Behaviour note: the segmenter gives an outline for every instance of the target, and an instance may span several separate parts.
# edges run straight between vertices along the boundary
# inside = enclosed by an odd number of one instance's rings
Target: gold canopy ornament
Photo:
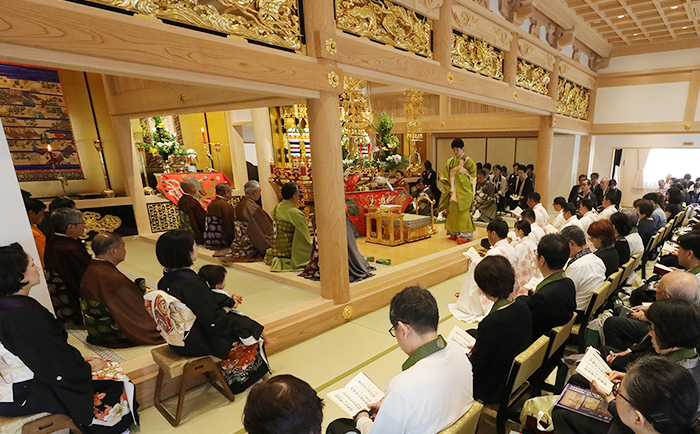
[[[590,94],[589,90],[570,81],[562,77],[559,77],[558,84],[558,96],[556,106],[557,112],[564,115],[584,120],[587,119]]]
[[[504,54],[498,49],[483,41],[467,35],[461,35],[453,32],[452,37],[452,65],[499,80],[503,80],[503,70]]]
[[[299,51],[303,49],[298,0],[204,0],[202,5],[199,0],[86,0],[90,2],[105,5],[148,16],[236,36],[292,50]]]
[[[336,21],[338,29],[361,36],[427,57],[432,59],[432,24],[430,20],[418,16],[415,12],[386,0],[335,0]]]
[[[371,120],[371,111],[369,101],[366,92],[367,85],[365,80],[345,76],[343,80],[344,92],[339,95],[340,103],[340,117],[343,124],[343,130],[349,141],[348,146],[348,150],[351,155],[356,158],[362,156],[356,144],[366,136],[366,131],[370,124]]]
[[[424,114],[423,97],[423,93],[424,92],[412,89],[407,89],[404,93],[406,97],[407,101],[404,105],[405,116],[407,120],[407,134],[406,138],[411,142],[411,153],[415,152],[415,141],[423,140],[422,125],[422,121],[421,119]]]
[[[516,86],[524,88],[543,95],[548,95],[548,85],[550,81],[550,77],[549,72],[545,69],[522,59],[518,59],[517,65]]]

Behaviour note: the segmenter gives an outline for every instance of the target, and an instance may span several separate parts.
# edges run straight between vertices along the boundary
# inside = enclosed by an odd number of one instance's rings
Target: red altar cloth
[[[382,204],[392,204],[401,205],[401,210],[403,213],[413,198],[402,187],[394,192],[387,189],[362,192],[345,192],[345,200],[346,212],[350,220],[359,230],[362,234],[366,236],[366,214],[368,210],[368,205],[372,202],[378,206]]]
[[[201,173],[196,173],[160,174],[157,189],[161,191],[165,197],[176,205],[183,193],[180,187],[180,182],[184,180],[191,180],[196,184],[201,195],[200,201],[205,208],[215,197],[215,186],[220,183],[224,182],[231,186],[231,181],[227,178],[225,174],[218,172],[211,172]]]

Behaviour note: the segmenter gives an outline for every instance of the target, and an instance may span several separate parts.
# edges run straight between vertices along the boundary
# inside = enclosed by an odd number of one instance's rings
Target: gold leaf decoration
[[[85,223],[85,229],[84,234],[79,238],[87,239],[90,232],[112,232],[121,226],[122,222],[121,218],[109,214],[102,217],[99,213],[91,211],[82,212]]]
[[[86,0],[88,1],[148,16],[222,33],[241,37],[271,45],[298,51],[303,49],[298,0],[203,0],[201,5],[199,0]]]
[[[337,53],[337,45],[336,41],[332,38],[328,38],[325,42],[326,50],[327,50],[329,54],[334,55]]]
[[[367,87],[366,81],[348,76],[344,76],[343,82],[344,92],[339,96],[340,102],[340,117],[343,124],[343,130],[349,138],[358,140],[364,138],[371,121],[371,111],[366,89]],[[358,156],[359,152],[356,147],[354,140],[350,140],[350,153],[354,156]]]
[[[452,73],[450,72],[448,72],[447,75],[447,80],[448,84],[452,84],[454,80],[454,77]]]
[[[336,88],[340,83],[339,76],[333,71],[332,71],[328,73],[327,77],[329,85],[330,85],[334,88]]]
[[[550,75],[547,70],[522,59],[518,59],[517,65],[516,82],[516,86],[524,88],[543,95],[548,95],[548,87],[550,80]]]
[[[426,18],[419,17],[416,13],[401,6],[392,3],[387,0],[336,0],[335,4],[336,20],[338,29],[379,42],[383,43],[430,58],[432,57],[432,22]]]
[[[461,35],[453,32],[452,37],[452,65],[499,80],[503,80],[503,67],[504,55],[500,50],[483,41],[467,35]]]
[[[557,92],[558,90],[558,95],[556,107],[558,113],[575,118],[584,120],[587,119],[590,94],[589,90],[559,76]]]

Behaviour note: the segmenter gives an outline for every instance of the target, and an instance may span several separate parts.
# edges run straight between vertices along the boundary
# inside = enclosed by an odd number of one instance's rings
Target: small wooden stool
[[[37,413],[31,415],[12,417],[0,417],[0,433],[16,433],[21,432],[21,434],[46,434],[55,432],[63,429],[67,429],[73,434],[81,434],[81,432],[74,423],[68,416],[60,414]]]
[[[231,401],[235,401],[235,397],[229,388],[219,368],[215,363],[221,360],[212,356],[196,357],[185,357],[175,354],[169,346],[165,345],[151,350],[153,360],[159,367],[154,398],[154,405],[172,426],[177,426],[181,421],[186,390],[186,384],[187,380],[201,374],[205,374],[212,385]],[[177,407],[175,417],[161,404],[161,392],[163,377],[166,373],[171,378],[181,377]]]

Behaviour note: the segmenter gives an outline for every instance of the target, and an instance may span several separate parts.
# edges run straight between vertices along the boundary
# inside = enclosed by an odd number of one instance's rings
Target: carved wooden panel
[[[439,19],[440,8],[443,4],[443,0],[394,0],[394,2],[434,20]]]
[[[532,43],[521,38],[518,42],[518,57],[526,60],[529,62],[542,67],[550,71],[554,70],[555,60],[553,55]]]
[[[513,37],[512,33],[485,17],[462,5],[454,3],[452,7],[453,23],[453,27],[463,33],[473,36],[486,42],[504,51],[509,51],[511,42]]]
[[[595,78],[589,74],[580,69],[573,64],[566,60],[561,60],[559,67],[559,74],[563,77],[586,88],[590,89],[595,86]]]

